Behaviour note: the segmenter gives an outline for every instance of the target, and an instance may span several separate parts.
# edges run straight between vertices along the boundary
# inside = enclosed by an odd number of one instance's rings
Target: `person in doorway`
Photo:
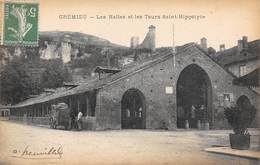
[[[180,107],[177,107],[177,127],[180,128],[184,128],[185,126],[184,127],[185,122],[184,124],[185,118],[185,112],[182,106],[178,106]]]
[[[200,107],[200,112],[202,116],[202,122],[206,122],[206,112],[205,105],[202,104]]]
[[[138,114],[139,118],[142,118],[142,107],[140,107],[138,111]]]
[[[74,129],[76,124],[75,125],[76,121],[75,119],[76,119],[74,112],[72,111],[74,110],[70,110],[70,128],[73,129]]]
[[[83,114],[80,110],[77,117],[77,120],[78,130],[82,130],[82,118]]]
[[[57,109],[57,105],[53,104],[52,106],[51,104],[51,109],[50,122],[51,128],[54,128],[55,129],[57,124],[57,120],[58,114]]]
[[[194,105],[192,105],[191,108],[191,118],[194,119],[195,119],[196,115],[195,117],[196,109]]]
[[[196,109],[194,105],[192,105],[191,108],[191,127],[195,128],[196,126]]]
[[[126,112],[126,118],[130,118],[131,114],[130,115],[130,111],[127,107]]]

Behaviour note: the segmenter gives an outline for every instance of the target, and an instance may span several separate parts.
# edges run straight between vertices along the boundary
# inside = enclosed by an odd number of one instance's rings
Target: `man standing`
[[[76,119],[74,118],[76,118],[74,113],[73,110],[70,110],[70,129],[73,130],[76,126],[76,125],[75,122],[76,124]]]
[[[82,118],[83,114],[80,110],[77,117],[78,130],[82,130]]]
[[[191,127],[195,128],[196,126],[196,109],[194,105],[192,105],[191,108],[191,120],[190,124],[191,122]]]

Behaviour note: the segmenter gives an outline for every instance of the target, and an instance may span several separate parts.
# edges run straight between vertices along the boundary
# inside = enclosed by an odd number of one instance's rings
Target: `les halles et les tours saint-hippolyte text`
[[[126,19],[144,19],[148,20],[163,19],[174,19],[191,20],[199,20],[207,18],[205,17],[207,16],[201,15],[189,15],[181,14],[157,15],[147,15],[149,14],[141,15],[132,14],[130,15],[121,15],[117,14],[113,15],[114,14],[106,15],[100,15],[90,16],[86,14],[60,14],[59,17],[59,19],[70,20],[79,20],[94,19],[101,20],[108,19],[112,20],[119,19],[123,20]]]

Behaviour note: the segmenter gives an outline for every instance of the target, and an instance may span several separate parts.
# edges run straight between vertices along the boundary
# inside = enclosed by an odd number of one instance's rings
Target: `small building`
[[[243,35],[242,40],[238,40],[237,45],[229,49],[225,49],[225,45],[223,44],[220,45],[220,50],[216,53],[215,60],[236,76],[238,77],[243,76],[251,72],[260,66],[260,58],[259,60],[260,54],[260,40],[256,40],[254,41],[248,42],[248,37],[244,36]]]

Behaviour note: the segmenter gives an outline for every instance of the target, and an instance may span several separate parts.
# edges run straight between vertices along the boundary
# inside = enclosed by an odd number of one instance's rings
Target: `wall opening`
[[[185,128],[185,123],[188,121],[190,128],[197,128],[199,122],[204,123],[209,122],[210,126],[212,125],[212,88],[211,83],[209,77],[205,71],[199,66],[195,64],[191,64],[182,70],[178,79],[177,84],[176,94],[177,98],[177,128]]]
[[[252,105],[251,104],[251,103],[248,97],[244,95],[243,95],[239,97],[237,101],[237,103],[238,107],[242,108],[242,109],[247,107]]]
[[[121,119],[122,129],[145,129],[145,114],[146,110],[145,105],[145,98],[142,92],[137,89],[128,89],[124,94],[122,98],[121,105],[122,110],[121,115]]]

